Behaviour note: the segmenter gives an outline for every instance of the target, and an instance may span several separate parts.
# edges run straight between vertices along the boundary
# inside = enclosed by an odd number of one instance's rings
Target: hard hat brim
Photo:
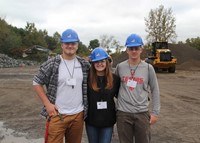
[[[142,44],[130,44],[125,46],[128,48],[133,47],[143,46],[142,45]]]
[[[109,57],[100,57],[102,58],[97,58],[90,61],[95,62],[100,61],[108,58]]]
[[[76,39],[68,39],[66,40],[61,40],[61,43],[67,43],[76,42],[80,42]]]

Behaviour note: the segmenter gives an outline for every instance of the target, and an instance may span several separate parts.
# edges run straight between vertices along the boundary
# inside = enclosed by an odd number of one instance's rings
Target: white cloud
[[[99,1],[87,0],[61,0],[57,1],[53,0],[36,0],[32,1],[22,0],[0,0],[0,17],[5,17],[5,20],[11,25],[24,28],[27,22],[35,23],[36,27],[43,30],[46,29],[50,35],[51,35],[57,31],[61,34],[66,28],[71,28],[77,31],[82,42],[87,45],[89,41],[99,37],[105,34],[109,35],[113,35],[123,45],[127,36],[132,33],[137,33],[143,37],[144,39],[147,34],[145,31],[145,26],[144,17],[148,17],[149,11],[152,9],[158,8],[161,4],[165,6],[165,8],[172,8],[174,14],[176,18],[176,24],[177,26],[176,31],[178,35],[177,41],[184,40],[187,38],[193,38],[199,36],[200,30],[199,26],[200,24],[199,20],[200,18],[199,11],[200,13],[200,0],[184,0],[186,1],[178,0],[142,0],[138,1],[134,0],[103,0]]]

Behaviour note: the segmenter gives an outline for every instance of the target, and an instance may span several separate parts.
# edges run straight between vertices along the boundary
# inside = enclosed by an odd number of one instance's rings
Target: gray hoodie
[[[156,75],[153,67],[145,62],[141,61],[138,66],[129,66],[128,61],[128,60],[125,61],[117,65],[115,73],[121,78],[121,85],[119,91],[117,103],[117,110],[130,113],[138,113],[142,112],[149,111],[149,100],[150,98],[152,101],[152,114],[157,115],[159,114],[160,110],[160,96],[158,83]],[[149,98],[149,86],[151,93],[151,97]]]

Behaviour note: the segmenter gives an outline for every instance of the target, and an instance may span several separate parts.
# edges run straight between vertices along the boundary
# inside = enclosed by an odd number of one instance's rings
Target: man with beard
[[[37,94],[40,98],[44,106],[41,112],[42,116],[46,117],[46,127],[45,142],[52,143],[63,143],[64,137],[66,143],[81,143],[82,134],[85,115],[87,114],[87,74],[90,66],[89,62],[75,54],[78,48],[78,42],[80,41],[78,35],[75,31],[71,29],[66,29],[62,34],[61,38],[61,42],[62,54],[55,57],[49,60],[42,64],[37,75],[34,76],[33,81],[33,85],[35,90]],[[46,93],[43,86],[46,85]]]

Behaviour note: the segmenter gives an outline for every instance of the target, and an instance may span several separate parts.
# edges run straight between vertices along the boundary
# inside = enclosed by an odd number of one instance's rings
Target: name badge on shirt
[[[105,101],[100,101],[102,102],[97,102],[97,109],[107,109],[107,102]]]
[[[82,67],[81,66],[77,65],[73,68],[77,69]]]
[[[135,88],[137,84],[137,82],[133,80],[128,79],[130,80],[127,81],[127,86]]]
[[[66,84],[71,86],[75,86],[76,84],[76,79],[74,78],[69,78],[66,80]]]

